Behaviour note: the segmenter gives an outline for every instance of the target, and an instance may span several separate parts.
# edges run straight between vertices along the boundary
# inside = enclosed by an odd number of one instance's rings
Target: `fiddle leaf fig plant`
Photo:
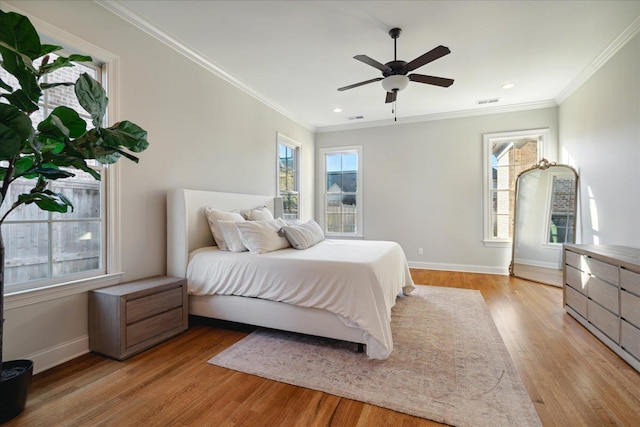
[[[143,152],[148,146],[147,132],[131,121],[122,121],[105,128],[104,119],[108,104],[106,93],[102,85],[84,72],[76,81],[48,83],[43,81],[44,76],[65,67],[75,67],[74,63],[91,61],[92,57],[74,54],[67,57],[52,53],[62,50],[60,46],[42,44],[39,35],[28,18],[19,14],[0,10],[0,44],[1,66],[6,71],[4,80],[0,77],[0,207],[7,207],[0,219],[0,373],[2,373],[2,350],[4,315],[4,267],[5,247],[2,238],[2,225],[9,214],[22,205],[34,204],[42,210],[63,213],[73,209],[73,203],[64,194],[52,191],[48,183],[53,180],[62,180],[75,176],[74,170],[86,172],[100,181],[100,174],[88,164],[87,160],[94,160],[104,164],[116,163],[122,156],[137,163],[138,159],[133,153]],[[60,86],[73,87],[78,104],[90,115],[92,127],[88,128],[87,123],[73,107],[60,105],[34,127],[31,116],[40,110],[38,102],[45,92]],[[17,195],[13,201],[7,199],[11,185],[19,178],[32,183],[30,191]],[[10,82],[6,75],[14,76]]]

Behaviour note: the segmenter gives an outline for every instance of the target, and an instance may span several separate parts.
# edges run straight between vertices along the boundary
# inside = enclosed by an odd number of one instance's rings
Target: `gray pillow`
[[[305,223],[297,225],[286,225],[282,227],[282,232],[293,248],[302,250],[311,247],[325,239],[324,234],[318,223],[313,220],[310,220]]]

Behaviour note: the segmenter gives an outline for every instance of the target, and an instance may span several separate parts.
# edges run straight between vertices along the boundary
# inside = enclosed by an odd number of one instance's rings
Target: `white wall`
[[[580,194],[581,220],[579,242],[622,245],[640,248],[640,35],[636,34],[634,38],[630,41],[559,107],[560,137],[560,151],[563,161],[576,165],[580,176]]]
[[[38,18],[118,56],[120,69],[119,82],[120,118],[131,120],[147,130],[151,147],[140,155],[140,164],[121,161],[122,267],[126,281],[166,273],[166,190],[176,187],[276,195],[276,133],[280,132],[302,144],[303,192],[302,207],[305,218],[312,218],[314,211],[313,183],[314,153],[314,133],[289,119],[214,75],[96,4],[88,1],[8,1],[2,3]],[[10,359],[27,356],[35,360],[37,371],[47,368],[50,360],[62,360],[87,350],[87,294],[80,295],[9,310],[5,314],[5,358]]]
[[[363,145],[364,235],[366,239],[394,240],[401,244],[411,265],[415,267],[482,272],[506,273],[511,256],[511,247],[486,247],[483,243],[483,134],[542,128],[549,128],[552,147],[557,144],[557,107],[533,110],[453,119],[316,134],[316,149],[352,145]],[[418,255],[418,248],[423,248],[423,255]]]

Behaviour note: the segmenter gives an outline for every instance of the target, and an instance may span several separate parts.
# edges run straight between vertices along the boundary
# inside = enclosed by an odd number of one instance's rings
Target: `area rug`
[[[392,329],[394,349],[390,357],[384,361],[369,360],[365,354],[357,353],[355,344],[272,330],[257,330],[211,359],[209,363],[258,376],[363,402],[454,426],[541,426],[537,414],[479,291],[418,285],[410,297],[399,298],[392,312]]]

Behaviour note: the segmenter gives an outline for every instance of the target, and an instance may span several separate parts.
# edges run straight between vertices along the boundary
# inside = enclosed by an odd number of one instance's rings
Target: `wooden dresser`
[[[599,339],[634,368],[640,372],[640,249],[618,246],[605,246],[565,244],[563,254],[563,280],[564,284],[563,301],[566,311],[577,320]]]
[[[186,330],[188,326],[187,290],[186,279],[166,276],[158,276],[90,291],[89,297],[89,350],[120,360],[125,359]]]

